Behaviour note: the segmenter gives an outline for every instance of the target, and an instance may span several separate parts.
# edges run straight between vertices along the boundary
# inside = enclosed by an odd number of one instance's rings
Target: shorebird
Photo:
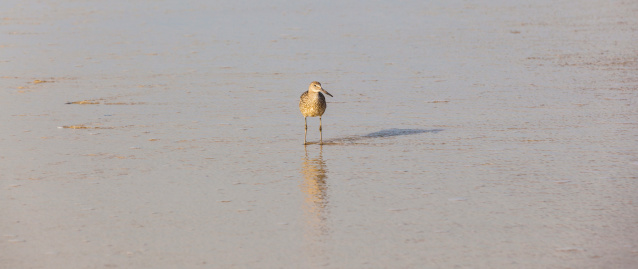
[[[326,109],[326,103],[324,95],[321,93],[324,93],[332,97],[332,95],[322,88],[321,83],[314,81],[309,85],[309,89],[300,96],[299,107],[301,112],[304,117],[305,124],[304,145],[308,144],[306,140],[307,132],[307,117],[319,117],[320,123],[319,129],[320,133],[320,144],[323,144],[322,139],[322,129],[321,118],[324,113]]]

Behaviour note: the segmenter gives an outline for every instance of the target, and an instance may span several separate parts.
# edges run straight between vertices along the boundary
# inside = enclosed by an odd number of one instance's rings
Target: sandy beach
[[[638,1],[484,1],[388,2],[298,1],[28,1],[7,0],[0,5],[0,268],[555,268],[638,268]],[[324,145],[319,145],[319,118],[308,118],[308,145],[303,146],[304,120],[298,108],[299,96],[315,80],[331,93],[322,120]]]

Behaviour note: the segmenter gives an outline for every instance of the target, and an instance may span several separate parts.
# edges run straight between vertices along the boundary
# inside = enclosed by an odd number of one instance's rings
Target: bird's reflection
[[[303,177],[303,181],[300,186],[303,193],[305,194],[303,207],[308,229],[306,233],[306,237],[312,238],[313,241],[322,240],[322,237],[328,234],[327,222],[328,206],[328,184],[326,183],[327,177],[326,173],[327,169],[322,154],[322,146],[319,146],[319,152],[313,158],[309,157],[308,149],[306,148],[301,171]]]

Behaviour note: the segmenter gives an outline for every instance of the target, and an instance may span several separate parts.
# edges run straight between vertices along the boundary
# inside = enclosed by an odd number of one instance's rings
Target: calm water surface
[[[259,1],[210,3],[204,1],[168,2],[144,1],[87,2],[61,1],[6,1],[0,4],[0,121],[0,264],[7,268],[601,268],[633,268],[638,262],[638,194],[637,54],[638,4],[627,2],[582,1],[519,3],[498,1],[476,4],[460,1],[383,3]],[[324,145],[303,145],[303,118],[297,108],[298,96],[316,79],[332,94],[323,118]],[[309,118],[308,141],[318,142],[318,118]]]

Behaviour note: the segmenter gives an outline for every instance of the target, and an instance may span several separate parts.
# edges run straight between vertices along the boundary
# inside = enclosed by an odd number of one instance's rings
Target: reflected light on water
[[[308,235],[319,236],[326,235],[328,231],[326,223],[327,216],[328,194],[327,196],[328,188],[326,181],[327,177],[326,173],[327,169],[322,154],[322,147],[319,147],[319,152],[314,158],[310,158],[306,147],[305,154],[302,164],[301,172],[303,177],[303,181],[301,185],[301,189],[305,196],[303,208],[306,221],[308,226],[314,230]]]
[[[327,263],[330,259],[326,252],[326,246],[329,233],[328,224],[328,216],[329,212],[328,207],[329,200],[327,178],[327,169],[322,154],[323,147],[321,145],[318,152],[315,152],[313,157],[309,157],[308,147],[305,147],[305,154],[302,162],[301,171],[303,180],[300,185],[301,191],[304,193],[303,212],[305,222],[304,227],[304,238],[305,244],[304,251],[309,263],[319,266]]]

